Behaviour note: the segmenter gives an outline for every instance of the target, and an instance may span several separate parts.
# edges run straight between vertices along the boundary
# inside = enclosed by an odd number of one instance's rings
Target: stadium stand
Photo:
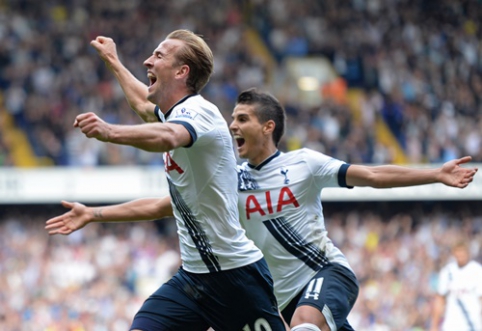
[[[164,0],[153,4],[125,1],[118,2],[72,1],[53,4],[28,1],[7,1],[4,6],[4,16],[2,33],[0,86],[3,92],[3,105],[14,118],[17,126],[24,131],[36,156],[47,158],[55,165],[76,165],[157,164],[161,161],[155,156],[123,148],[82,141],[71,128],[73,118],[80,112],[95,111],[114,123],[137,123],[138,119],[129,111],[118,85],[88,43],[98,34],[113,36],[125,64],[141,79],[146,76],[142,62],[168,30],[174,27],[186,27],[204,34],[216,54],[216,73],[203,95],[218,104],[229,119],[235,96],[239,91],[252,86],[266,87],[275,91],[290,111],[290,127],[285,146],[310,145],[341,159],[374,163],[391,161],[401,152],[385,144],[387,133],[380,132],[380,123],[385,123],[398,143],[405,158],[396,159],[412,163],[441,162],[455,156],[471,154],[477,162],[481,160],[480,136],[480,55],[478,20],[482,10],[472,1],[440,1],[435,5],[430,1],[339,1],[307,2],[295,6],[289,1],[222,1],[212,10],[208,5],[192,0],[179,5]],[[332,102],[328,99],[314,107],[308,107],[275,85],[271,73],[276,72],[278,78],[285,73],[284,58],[323,55],[347,83],[349,95],[357,95],[355,101],[347,104]],[[271,52],[261,52],[257,36],[261,36]],[[350,103],[358,106],[360,114],[354,115]],[[138,28],[138,20],[150,23]]]
[[[71,127],[74,117],[81,112],[94,111],[112,123],[141,123],[125,101],[118,84],[88,43],[99,34],[113,37],[123,62],[142,81],[146,76],[142,63],[165,34],[175,28],[189,28],[204,35],[215,54],[215,74],[202,95],[218,105],[229,122],[236,94],[247,87],[256,86],[274,91],[288,111],[288,129],[281,146],[285,150],[306,146],[352,163],[438,163],[467,154],[481,163],[482,66],[482,6],[476,0],[395,0],[326,0],[322,1],[258,0],[106,1],[86,0],[57,1],[7,0],[0,2],[0,170],[9,168],[34,167],[161,166],[161,155],[86,139]],[[170,220],[151,223],[92,225],[67,237],[48,237],[43,228],[46,219],[63,211],[54,202],[34,204],[4,203],[0,197],[0,330],[91,331],[126,330],[143,299],[180,264],[174,223]],[[326,222],[331,237],[346,254],[361,281],[360,297],[348,320],[359,331],[416,331],[427,330],[438,270],[448,260],[450,244],[462,236],[469,242],[474,258],[482,263],[482,212],[479,201],[330,202],[325,204]],[[309,105],[286,82],[289,59],[306,59],[315,57],[327,59],[339,78],[319,87],[319,103]]]
[[[43,229],[45,219],[61,212],[58,206],[48,205],[15,206],[0,207],[0,294],[0,326],[1,330],[102,331],[125,330],[147,294],[163,280],[168,279],[180,262],[174,221],[170,220],[129,224],[92,224],[70,236],[62,237],[48,237]],[[437,274],[450,255],[450,245],[461,238],[466,238],[476,260],[482,261],[482,211],[478,202],[452,203],[375,202],[371,203],[325,203],[326,222],[331,238],[346,254],[359,278],[361,289],[358,301],[348,319],[358,331],[387,330],[427,330],[429,326],[432,297],[437,283]]]

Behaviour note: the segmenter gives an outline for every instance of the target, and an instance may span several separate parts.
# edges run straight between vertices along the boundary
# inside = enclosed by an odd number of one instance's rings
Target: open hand
[[[461,165],[470,162],[473,158],[470,156],[466,156],[461,158],[452,160],[447,162],[442,166],[441,173],[441,177],[440,181],[446,185],[461,188],[465,188],[469,183],[473,181],[474,176],[478,170],[477,168],[467,168],[461,167]]]
[[[50,235],[58,234],[67,235],[77,230],[82,228],[89,223],[92,218],[87,207],[81,203],[62,201],[62,205],[67,208],[70,208],[70,210],[62,215],[49,219],[46,223],[45,229],[47,230]]]

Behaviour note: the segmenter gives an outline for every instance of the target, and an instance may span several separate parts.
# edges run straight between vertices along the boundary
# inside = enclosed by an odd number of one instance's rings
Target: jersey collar
[[[199,94],[189,94],[184,97],[177,102],[165,113],[164,117],[166,120],[176,106],[182,103],[188,99],[189,98],[197,95]]]
[[[251,168],[257,170],[261,170],[262,167],[267,164],[272,160],[280,155],[282,153],[278,150],[274,153],[262,162],[256,166],[253,165],[248,162],[247,165]]]

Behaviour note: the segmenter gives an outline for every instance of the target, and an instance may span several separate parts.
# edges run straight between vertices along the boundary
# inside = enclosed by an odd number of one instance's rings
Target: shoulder
[[[202,132],[205,134],[209,132],[215,132],[222,131],[222,135],[229,135],[229,131],[225,121],[218,109],[215,105],[206,100],[201,95],[193,95],[176,105],[168,115],[168,121],[173,122],[183,122],[192,125],[198,133]]]
[[[172,110],[172,114],[169,119],[178,119],[180,118],[193,119],[199,115],[203,109],[202,105],[199,101],[197,96],[192,96],[181,102],[175,106]]]
[[[449,262],[443,266],[440,272],[441,274],[445,274],[449,273],[453,271],[457,268],[457,266],[455,262],[451,261],[452,262]]]
[[[307,148],[303,148],[299,150],[298,149],[298,154],[302,157],[309,159],[313,159],[325,161],[334,160],[333,157],[330,156],[320,152]]]
[[[185,108],[199,111],[212,112],[219,112],[219,110],[217,106],[198,94],[199,95],[194,95],[188,98],[183,102],[179,104],[178,104],[176,108],[179,109]]]
[[[303,148],[296,151],[296,158],[305,162],[309,167],[313,169],[326,170],[330,169],[334,171],[339,169],[345,162],[341,161],[323,153],[307,148]]]
[[[482,264],[481,264],[478,262],[473,260],[469,262],[469,267],[470,265],[471,269],[482,274]]]
[[[306,148],[303,148],[291,151],[282,154],[281,156],[285,159],[295,158],[298,159],[304,159],[309,160],[314,159],[329,158],[328,156],[322,153]]]

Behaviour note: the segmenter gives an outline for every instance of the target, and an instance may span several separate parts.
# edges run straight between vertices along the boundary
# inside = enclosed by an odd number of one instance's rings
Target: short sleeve
[[[172,112],[169,116],[167,122],[172,123],[183,125],[187,129],[191,136],[192,143],[186,147],[192,146],[196,141],[215,129],[215,125],[212,116],[209,116],[209,113],[200,109],[199,110],[191,108],[186,107],[181,105],[181,106],[174,108]]]
[[[309,168],[317,184],[320,188],[327,187],[345,187],[352,188],[346,185],[346,174],[347,170],[350,165],[344,162],[319,152],[307,149],[303,149],[303,153]]]

